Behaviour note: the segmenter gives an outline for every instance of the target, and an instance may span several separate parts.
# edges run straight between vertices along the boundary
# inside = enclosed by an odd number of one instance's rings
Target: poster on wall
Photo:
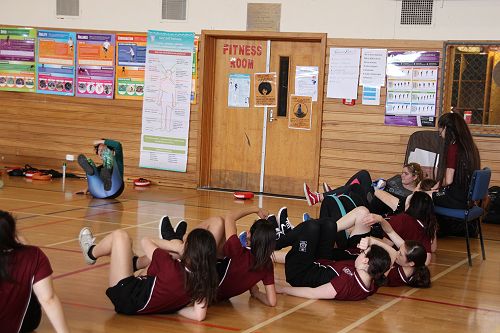
[[[116,37],[116,81],[115,86],[116,88],[115,99],[128,99],[141,100],[144,93],[144,79],[146,56],[146,50],[147,34],[118,34]]]
[[[199,40],[199,36],[197,34],[194,39],[193,57],[192,72],[192,81],[191,96],[190,103],[192,104],[196,104],[197,102],[197,95],[196,86],[198,75],[197,65],[198,65],[197,59],[198,55]]]
[[[311,130],[312,114],[312,96],[304,96],[290,95],[290,107],[288,126],[290,129]]]
[[[360,60],[360,48],[330,48],[329,69],[328,77],[327,94],[327,98],[357,99],[358,84]]]
[[[39,30],[37,34],[37,55],[36,74],[37,92],[40,93],[73,96],[75,92],[75,47],[76,33],[72,32]]]
[[[249,108],[250,88],[250,83],[251,79],[250,74],[233,73],[229,74],[228,87],[228,107]]]
[[[190,111],[190,103],[192,79],[192,58],[194,38],[194,33],[184,32],[168,32],[148,30],[145,81],[145,88],[143,102],[140,167],[182,172],[186,172],[187,163]]]
[[[440,51],[389,51],[387,59],[387,83],[385,124],[389,125],[406,126],[435,126],[438,76]]]
[[[77,86],[76,95],[81,97],[102,98],[112,99],[114,90],[115,48],[115,35],[111,34],[77,33],[77,58],[76,81]]]
[[[302,96],[311,96],[313,101],[317,102],[318,86],[318,78],[319,72],[317,66],[296,66],[295,81],[295,94]]]
[[[270,73],[254,73],[254,95],[255,107],[275,107],[277,104],[276,79],[276,72]]]
[[[16,28],[0,27],[0,90],[8,91],[27,92],[33,92],[36,90],[35,83],[35,48],[36,30],[31,28]]]
[[[386,64],[387,60],[387,49],[373,49],[363,48],[362,51],[361,57],[360,80],[359,84],[363,86],[380,87],[385,85]]]

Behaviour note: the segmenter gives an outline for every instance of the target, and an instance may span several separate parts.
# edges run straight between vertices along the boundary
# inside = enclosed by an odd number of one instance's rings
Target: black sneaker
[[[159,225],[159,237],[162,239],[167,240],[171,240],[176,238],[176,235],[168,216],[164,215],[162,218]]]
[[[278,222],[275,215],[270,215],[267,217],[267,221],[268,221],[274,226],[277,231],[279,228]]]
[[[279,211],[278,213],[279,225],[279,229],[285,234],[292,230],[293,229],[293,225],[290,222],[288,218],[287,209],[286,207],[282,207]]]
[[[111,170],[107,168],[103,167],[100,172],[100,175],[103,182],[105,192],[111,190],[112,185],[111,176]]]
[[[86,155],[80,154],[77,159],[79,165],[80,165],[87,175],[93,175],[94,173],[94,169],[85,156]]]
[[[182,220],[178,222],[175,228],[175,236],[174,238],[181,240],[182,240],[187,230],[187,222],[183,220]]]

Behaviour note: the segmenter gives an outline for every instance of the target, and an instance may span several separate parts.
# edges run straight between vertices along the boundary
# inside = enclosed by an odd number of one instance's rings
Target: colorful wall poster
[[[249,107],[250,89],[250,84],[251,79],[250,74],[230,73],[228,83],[228,107],[236,107],[247,108]]]
[[[24,92],[33,92],[36,90],[35,85],[35,48],[36,30],[31,28],[18,28],[0,27],[0,90]]]
[[[77,33],[77,59],[76,82],[77,86],[76,95],[81,97],[104,98],[112,99],[114,90],[115,38],[115,34]]]
[[[318,87],[318,78],[319,72],[317,66],[296,66],[295,81],[295,94],[302,96],[311,96],[313,101],[317,101]]]
[[[148,30],[144,97],[143,104],[140,167],[185,172],[187,168],[187,160],[190,113],[190,104],[192,77],[192,58],[194,38],[194,33],[184,32],[168,32]]]
[[[277,76],[275,72],[270,73],[254,73],[254,93],[255,107],[275,107],[277,104],[277,93],[276,84]]]
[[[410,126],[434,126],[436,109],[438,76],[440,51],[389,51],[387,59],[387,84],[385,124],[391,125]]]
[[[312,114],[312,96],[304,96],[290,95],[290,107],[288,127],[291,129],[311,130]]]
[[[115,99],[134,99],[138,100],[142,99],[144,92],[144,81],[146,57],[146,52],[147,34],[118,34],[116,37],[116,88]]]
[[[360,60],[360,54],[361,50],[358,48],[330,48],[329,67],[327,91],[327,98],[357,99],[358,84]]]
[[[42,93],[73,96],[75,92],[75,47],[76,33],[72,32],[39,30],[37,34],[37,59],[36,72],[37,92]]]
[[[190,101],[192,105],[197,103],[197,94],[196,87],[197,85],[198,71],[197,67],[198,63],[197,59],[198,55],[199,41],[200,36],[195,34],[193,53],[192,75],[192,84],[191,97]]]

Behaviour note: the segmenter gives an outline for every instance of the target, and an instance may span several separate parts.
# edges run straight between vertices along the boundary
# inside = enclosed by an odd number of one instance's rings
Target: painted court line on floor
[[[106,262],[106,263],[97,264],[86,267],[73,271],[69,272],[54,276],[53,279],[54,280],[55,280],[69,276],[92,270],[103,267],[107,266],[111,263],[110,262]]]

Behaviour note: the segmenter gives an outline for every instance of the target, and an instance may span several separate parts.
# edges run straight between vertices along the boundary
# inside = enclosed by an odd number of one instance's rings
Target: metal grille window
[[[71,17],[75,17],[79,16],[79,0],[56,0],[56,15],[58,16],[65,17],[63,16]]]
[[[500,76],[500,50],[500,44],[482,44],[454,43],[450,42],[446,44],[446,69],[444,87],[444,100],[443,110],[457,112],[463,115],[466,122],[471,125],[471,129],[475,134],[494,135],[500,135],[500,98]]]
[[[183,21],[187,19],[187,0],[162,0],[162,20],[178,20]]]
[[[401,16],[400,25],[432,25],[432,20],[433,8],[434,0],[402,0],[401,11]]]

